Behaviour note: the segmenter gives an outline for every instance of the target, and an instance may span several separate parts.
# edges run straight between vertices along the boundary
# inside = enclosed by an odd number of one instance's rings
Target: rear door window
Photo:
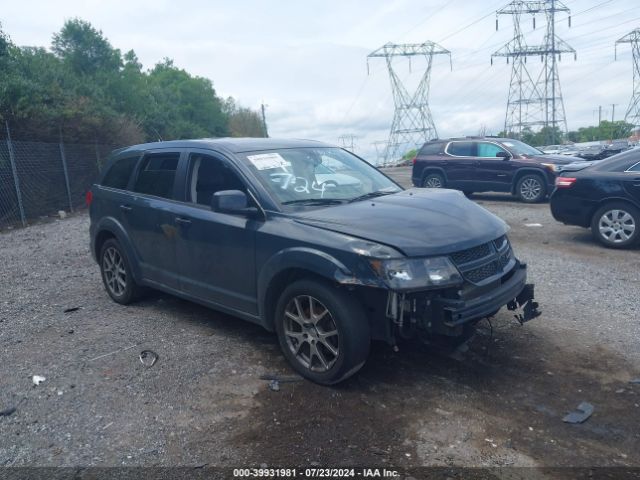
[[[447,150],[447,154],[460,157],[471,157],[476,155],[475,150],[475,146],[474,142],[456,142],[458,141],[449,143]]]
[[[122,158],[115,161],[111,166],[102,181],[102,186],[119,189],[126,189],[131,175],[133,172],[139,156]]]
[[[172,152],[170,153],[160,153],[148,154],[143,158],[133,190],[138,193],[147,194],[165,198],[173,198],[173,192],[176,173],[180,156],[179,152]]]

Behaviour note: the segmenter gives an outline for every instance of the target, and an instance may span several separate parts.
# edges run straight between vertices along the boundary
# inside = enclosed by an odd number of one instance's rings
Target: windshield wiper
[[[315,199],[299,199],[287,201],[282,202],[283,205],[295,205],[293,204],[302,205],[330,205],[341,204],[345,201],[340,199],[322,198],[317,198]]]
[[[368,199],[391,194],[396,193],[397,193],[397,191],[393,191],[377,190],[379,191],[375,191],[364,194],[356,197],[349,200],[349,203],[355,202]]]

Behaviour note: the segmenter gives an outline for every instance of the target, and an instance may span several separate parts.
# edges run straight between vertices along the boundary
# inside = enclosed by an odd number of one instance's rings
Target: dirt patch
[[[438,355],[419,345],[405,345],[398,354],[383,345],[376,345],[366,366],[358,376],[335,388],[327,388],[308,383],[287,384],[277,393],[263,388],[257,396],[260,406],[252,410],[242,431],[233,438],[236,448],[243,450],[251,462],[272,465],[370,465],[406,467],[419,465],[440,466],[624,466],[640,464],[638,421],[640,417],[640,386],[628,383],[634,371],[630,364],[602,347],[590,352],[557,350],[552,339],[526,328],[515,327],[503,317],[492,337],[479,334],[462,362]],[[583,400],[595,405],[595,414],[583,424],[571,425],[561,421],[564,415],[575,408]]]

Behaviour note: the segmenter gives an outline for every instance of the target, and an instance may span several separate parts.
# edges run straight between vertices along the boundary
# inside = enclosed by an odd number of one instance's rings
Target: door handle
[[[185,218],[181,217],[176,217],[175,219],[176,223],[183,225],[188,225],[192,223],[190,219]]]
[[[132,207],[128,205],[124,204],[122,204],[121,206],[120,204],[120,209],[126,212],[128,212],[132,210]]]

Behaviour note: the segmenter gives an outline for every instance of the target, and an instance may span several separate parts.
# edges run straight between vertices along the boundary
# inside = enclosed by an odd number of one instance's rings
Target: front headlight
[[[401,259],[388,259],[384,260],[374,259],[370,260],[372,266],[392,289],[407,289],[430,288],[453,286],[462,283],[462,277],[456,268],[447,257],[430,257],[432,258],[409,259],[405,258]]]

